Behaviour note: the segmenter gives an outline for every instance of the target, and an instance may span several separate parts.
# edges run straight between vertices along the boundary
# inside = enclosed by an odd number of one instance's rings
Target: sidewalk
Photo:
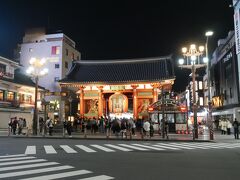
[[[136,136],[132,136],[131,140],[129,135],[127,138],[123,138],[120,136],[117,137],[115,134],[112,134],[107,138],[106,134],[97,132],[96,134],[91,134],[90,132],[85,135],[82,133],[78,133],[74,132],[72,133],[72,137],[70,137],[66,134],[67,135],[63,136],[63,133],[53,133],[53,136],[45,135],[46,136],[40,135],[34,136],[30,134],[28,135],[12,135],[8,136],[8,132],[6,131],[1,130],[0,133],[0,137],[4,137],[25,138],[39,138],[60,139],[75,139],[96,140],[124,140],[145,141],[164,141],[195,142],[207,142],[228,143],[234,143],[239,142],[240,144],[240,140],[235,140],[233,134],[229,135],[221,135],[219,131],[214,132],[214,140],[209,140],[209,135],[206,131],[203,135],[199,135],[198,139],[193,140],[193,138],[191,134],[178,134],[172,133],[168,135],[168,139],[167,137],[163,138],[158,134],[154,134],[154,136],[150,138],[151,137],[142,137],[140,133],[138,132]]]

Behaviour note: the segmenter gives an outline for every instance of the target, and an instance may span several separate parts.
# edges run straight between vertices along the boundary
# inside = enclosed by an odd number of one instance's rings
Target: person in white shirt
[[[146,136],[149,136],[150,129],[150,125],[149,121],[145,121],[143,125],[144,133],[145,131]]]

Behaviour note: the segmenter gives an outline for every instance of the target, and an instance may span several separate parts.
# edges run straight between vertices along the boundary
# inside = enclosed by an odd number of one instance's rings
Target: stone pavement
[[[179,134],[171,133],[167,136],[169,137],[162,138],[162,136],[158,134],[154,134],[154,136],[150,138],[150,137],[143,136],[139,133],[141,132],[137,132],[135,136],[130,137],[130,136],[122,138],[122,136],[116,136],[115,134],[111,134],[108,138],[105,133],[100,133],[98,132],[94,134],[92,134],[89,132],[85,133],[87,134],[73,132],[71,137],[69,137],[66,133],[64,136],[62,132],[55,133],[57,132],[53,132],[53,136],[45,135],[46,136],[40,135],[34,136],[30,134],[22,135],[12,135],[8,136],[8,130],[6,129],[0,129],[0,137],[11,137],[22,138],[26,137],[31,138],[48,138],[55,139],[62,138],[81,139],[92,140],[90,139],[99,140],[107,140],[105,139],[112,140],[133,140],[160,141],[186,141],[190,142],[193,141],[193,136],[190,134]],[[214,134],[214,140],[209,141],[209,135],[208,131],[204,132],[204,134],[200,135],[199,135],[198,139],[195,139],[195,141],[200,142],[213,142],[230,143],[234,143],[239,142],[240,144],[240,140],[235,140],[233,134],[229,135],[221,135],[220,131],[215,131]]]

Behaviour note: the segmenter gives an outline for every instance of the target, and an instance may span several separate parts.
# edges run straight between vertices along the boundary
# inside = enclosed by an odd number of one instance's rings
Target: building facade
[[[81,61],[75,62],[69,74],[59,82],[63,89],[75,88],[75,93],[78,94],[79,102],[78,113],[80,117],[93,118],[93,117],[97,118],[102,116],[114,118],[123,118],[144,119],[149,117],[148,110],[148,106],[152,103],[158,101],[158,95],[163,87],[170,91],[175,79],[173,65],[171,57],[160,57],[158,58],[135,59],[127,60],[99,61]]]
[[[23,73],[19,64],[14,61],[0,56],[0,118],[0,128],[7,128],[10,118],[14,117],[21,118],[26,118],[27,126],[31,129],[32,124],[34,104],[35,94],[35,85],[31,79]],[[39,92],[38,97],[38,101],[39,99],[38,106],[41,111],[41,101],[40,103],[41,96]],[[44,90],[41,87],[40,92]]]
[[[50,91],[45,95],[45,100],[50,103],[50,114],[51,118],[57,120],[64,115],[65,106],[64,101],[62,101],[60,93],[61,89],[58,82],[59,80],[64,78],[69,71],[69,70],[72,65],[72,61],[76,60],[80,60],[80,55],[79,51],[77,51],[75,46],[75,42],[68,37],[62,33],[50,34],[46,34],[44,30],[38,29],[33,29],[27,32],[23,38],[23,42],[20,46],[20,63],[26,71],[29,66],[29,60],[34,57],[35,58],[45,58],[47,61],[48,75],[44,76],[39,79],[39,85]],[[62,115],[59,113],[63,113]]]
[[[213,112],[212,114],[217,123],[221,118],[225,118],[231,121],[235,118],[240,119],[240,107],[239,84],[239,69],[238,56],[236,52],[235,40],[235,36],[234,31],[230,31],[227,37],[218,41],[218,46],[214,52],[213,57],[211,61],[211,77],[212,77],[211,81],[212,89],[211,88],[212,100]]]

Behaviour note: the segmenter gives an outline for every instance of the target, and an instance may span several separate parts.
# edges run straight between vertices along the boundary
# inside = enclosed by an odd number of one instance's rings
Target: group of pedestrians
[[[11,118],[10,119],[8,123],[8,135],[12,134],[15,135],[17,134],[20,135],[24,132],[22,132],[23,128],[27,127],[26,126],[26,119],[22,118],[13,117]]]
[[[223,135],[227,134],[230,135],[231,133],[232,128],[233,130],[233,131],[235,139],[239,139],[239,123],[236,118],[235,118],[233,122],[228,121],[230,120],[223,119],[219,121],[219,127],[221,131],[222,136]]]

